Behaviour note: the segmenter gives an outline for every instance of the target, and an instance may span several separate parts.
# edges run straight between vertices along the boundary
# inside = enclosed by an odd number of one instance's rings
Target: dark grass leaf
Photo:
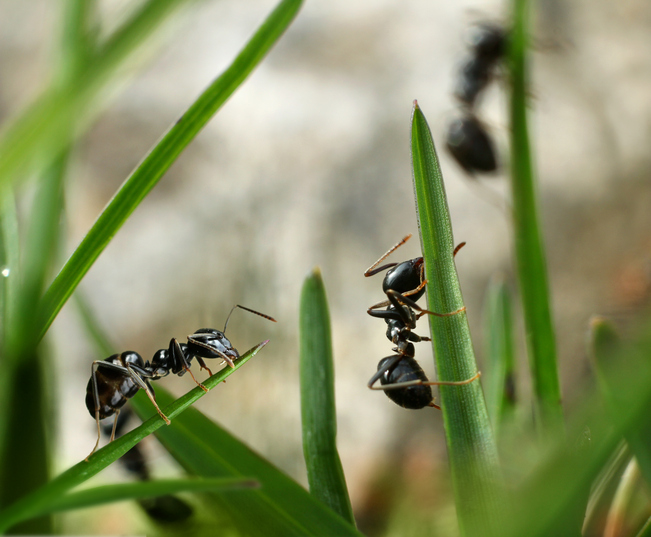
[[[302,290],[299,315],[301,406],[303,443],[310,493],[337,513],[351,524],[355,524],[343,470],[336,445],[336,416],[334,386],[334,369],[329,311],[325,289],[320,271],[317,267],[305,280]]]
[[[171,128],[121,187],[62,269],[44,296],[40,312],[40,338],[44,335],[53,320],[91,266],[123,224],[192,140],[259,63],[292,21],[301,5],[301,0],[282,0],[222,75],[215,80]]]
[[[462,535],[499,535],[503,494],[503,488],[496,447],[480,383],[475,381],[464,386],[440,386],[440,394],[458,519]],[[411,142],[414,184],[421,237],[421,243],[425,266],[427,284],[428,310],[440,313],[455,312],[464,306],[453,257],[454,244],[444,185],[438,159],[428,124],[416,102],[412,118]],[[428,315],[439,379],[443,381],[462,381],[473,377],[477,370],[466,312],[446,317]]]
[[[87,462],[83,461],[70,468],[36,491],[18,500],[0,513],[0,534],[19,521],[30,519],[40,512],[48,512],[49,506],[58,502],[63,494],[92,477],[123,455],[143,438],[165,425],[158,413],[136,428],[96,452]],[[157,394],[157,399],[162,410],[173,422],[170,427],[175,427],[174,419],[204,394],[202,389],[197,387],[175,401],[168,394],[161,399]],[[211,390],[251,359],[268,342],[263,342],[240,357],[235,363],[235,368],[226,367],[202,383]],[[151,405],[145,394],[141,392],[130,402],[137,407]],[[240,478],[247,477],[242,474]]]
[[[331,537],[360,536],[356,529],[309,493],[289,477],[237,439],[195,409],[191,409],[171,427],[160,429],[157,436],[164,446],[188,473],[204,477],[235,477],[250,476],[260,483],[261,489],[225,494],[211,494],[214,509],[225,511],[244,535],[270,537],[313,536]],[[152,413],[151,405],[140,399],[135,407],[143,419]],[[162,390],[157,390],[159,400],[168,401],[170,396]]]

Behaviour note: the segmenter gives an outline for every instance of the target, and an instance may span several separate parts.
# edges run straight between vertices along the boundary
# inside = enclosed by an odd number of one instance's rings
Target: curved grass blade
[[[88,61],[85,69],[68,79],[63,86],[60,79],[55,79],[47,90],[6,128],[0,137],[0,184],[10,180],[21,170],[23,176],[30,167],[51,162],[55,156],[67,147],[89,122],[89,117],[101,91],[114,76],[121,65],[156,28],[188,0],[147,0],[101,47],[92,47],[92,61]],[[88,15],[86,6],[78,21],[84,14]],[[71,16],[75,13],[72,7]]]
[[[100,486],[66,494],[56,502],[47,506],[47,510],[36,514],[38,515],[92,507],[104,504],[139,499],[151,498],[185,492],[225,492],[240,489],[256,488],[260,485],[254,480],[237,478],[203,479],[189,479],[162,479],[143,482]]]
[[[476,381],[464,386],[440,386],[440,394],[458,519],[462,535],[499,535],[503,495],[502,481],[497,452],[480,383]],[[448,206],[441,172],[430,130],[425,118],[417,103],[413,104],[411,137],[413,176],[427,284],[428,310],[442,313],[453,312],[464,306],[453,258],[454,246]],[[462,313],[446,317],[429,316],[430,325],[439,379],[443,381],[462,381],[475,376],[477,369],[466,313]]]
[[[544,430],[552,434],[563,434],[563,413],[557,365],[555,335],[551,316],[550,299],[544,248],[538,214],[536,191],[527,121],[527,73],[526,52],[528,44],[527,30],[529,1],[525,0],[513,0],[514,23],[510,40],[510,56],[509,60],[511,89],[510,102],[511,185],[512,191],[515,246],[520,292],[522,297],[527,343],[538,415]]]
[[[515,384],[515,365],[513,341],[513,325],[511,301],[511,295],[505,281],[501,278],[494,278],[491,282],[488,289],[485,316],[485,331],[487,371],[484,375],[486,402],[495,436],[499,437],[500,425],[504,420],[508,421],[513,415],[516,403]]]
[[[59,273],[45,295],[40,310],[39,340],[43,336],[58,313],[91,266],[123,224],[192,140],[259,63],[292,21],[303,0],[282,0],[223,74],[219,76],[174,125],[124,183]]]
[[[311,494],[328,506],[351,524],[355,523],[344,474],[336,445],[336,415],[334,385],[334,369],[329,311],[325,289],[320,270],[316,267],[305,281],[302,289],[299,318],[301,403],[303,446],[309,485]]]
[[[215,509],[225,510],[242,533],[248,536],[275,537],[310,536],[361,537],[354,527],[332,511],[289,477],[222,428],[195,409],[191,409],[171,427],[158,430],[157,437],[173,457],[191,474],[206,477],[234,477],[251,476],[262,485],[259,490],[240,491],[236,493],[211,495]],[[139,415],[145,419],[153,410],[141,399],[135,408]],[[171,396],[159,388],[157,395],[160,401],[168,401]]]
[[[141,440],[164,425],[162,418],[157,413],[141,425],[100,449],[90,457],[88,462],[83,461],[70,468],[36,491],[20,499],[0,512],[0,533],[4,533],[9,528],[19,521],[30,519],[40,512],[47,511],[49,506],[56,503],[64,493],[95,475],[124,454]],[[205,393],[200,387],[196,387],[180,398],[172,402],[171,396],[164,397],[164,404],[157,394],[158,404],[171,421],[186,410]],[[212,389],[232,374],[254,356],[268,342],[265,341],[241,356],[234,364],[234,368],[226,367],[202,383],[208,388]],[[144,393],[140,393],[130,402],[136,407],[151,405]]]

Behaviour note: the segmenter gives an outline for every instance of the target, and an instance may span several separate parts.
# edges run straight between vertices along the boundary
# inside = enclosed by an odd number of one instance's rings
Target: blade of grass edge
[[[165,424],[161,417],[156,414],[141,425],[100,449],[90,457],[88,462],[82,461],[67,470],[39,489],[15,502],[0,513],[0,534],[4,532],[18,521],[27,520],[51,504],[59,500],[62,494],[92,477],[123,455],[138,442]],[[197,387],[175,401],[165,405],[160,404],[162,411],[172,420],[186,410],[205,393],[200,387]],[[234,368],[226,367],[202,383],[209,389],[213,388],[236,371],[257,354],[268,341],[265,341],[242,355],[235,363]],[[151,405],[145,394],[140,392],[130,401],[134,407],[141,402]]]
[[[499,534],[502,516],[503,485],[496,447],[480,383],[476,381],[464,386],[440,386],[440,393],[457,514],[462,536]],[[411,133],[413,176],[422,249],[426,270],[428,307],[430,311],[445,313],[455,311],[464,306],[453,257],[453,236],[443,180],[430,129],[418,104],[414,102]],[[430,325],[438,374],[441,381],[462,381],[475,376],[477,369],[466,313],[462,312],[448,317],[429,316]]]
[[[45,510],[35,514],[39,516],[45,514],[87,508],[110,503],[157,497],[165,495],[186,492],[223,492],[246,488],[255,488],[260,485],[254,480],[237,478],[203,479],[189,479],[161,479],[144,482],[126,483],[99,486],[65,494],[58,501],[47,506]]]
[[[303,448],[307,471],[310,493],[354,526],[355,522],[346,484],[344,473],[336,445],[337,428],[334,385],[334,369],[330,320],[325,288],[320,270],[316,268],[305,278],[300,301],[299,326],[301,405]]]
[[[126,180],[61,270],[44,296],[39,313],[40,324],[39,339],[43,336],[58,313],[88,270],[123,224],[185,148],[259,63],[289,25],[302,4],[302,0],[283,0],[276,7],[231,64],[190,107],[152,150],[130,177]]]
[[[316,536],[361,537],[355,528],[315,498],[297,483],[227,431],[195,409],[191,410],[175,423],[179,427],[160,429],[156,436],[170,453],[188,473],[204,477],[233,477],[250,476],[260,483],[260,489],[225,495],[213,494],[214,508],[223,510],[246,535],[265,537]],[[144,420],[153,410],[141,400],[134,408]],[[169,399],[169,394],[161,390],[160,396],[164,402]]]
[[[486,345],[486,366],[487,370],[484,376],[484,381],[486,402],[495,437],[499,438],[500,426],[502,421],[510,419],[515,411],[516,400],[515,387],[515,368],[511,295],[503,276],[496,276],[490,282],[487,293],[484,317],[485,321],[484,338]]]
[[[510,55],[509,59],[511,83],[510,108],[511,182],[513,206],[513,215],[517,269],[525,323],[527,345],[538,414],[543,431],[554,435],[563,433],[563,413],[557,363],[555,336],[551,314],[549,289],[544,248],[538,214],[535,182],[529,138],[527,115],[527,73],[526,52],[528,44],[527,33],[529,1],[525,0],[513,0],[513,27],[510,39]]]

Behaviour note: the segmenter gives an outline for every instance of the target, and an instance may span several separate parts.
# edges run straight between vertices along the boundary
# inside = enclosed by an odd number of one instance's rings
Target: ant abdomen
[[[403,355],[399,361],[392,367],[389,367],[380,378],[380,385],[387,387],[400,383],[420,381],[426,384],[429,380],[421,367],[415,359],[411,356]],[[384,389],[385,394],[394,402],[400,406],[407,409],[421,409],[430,406],[433,400],[433,394],[430,386],[423,384],[414,385],[397,389]],[[396,360],[393,356],[382,359],[378,364],[378,371],[385,367],[386,363],[391,360]]]
[[[97,396],[99,403],[99,419],[103,419],[114,414],[131,398],[137,393],[140,387],[130,376],[125,375],[123,371],[109,366],[110,367],[97,367],[94,377],[92,375],[87,386],[86,405],[92,417],[95,417],[96,405],[93,383],[95,379],[97,389]],[[133,351],[126,351],[120,354],[115,354],[107,358],[103,362],[126,369],[128,365],[141,369],[145,367],[145,363],[140,355]]]

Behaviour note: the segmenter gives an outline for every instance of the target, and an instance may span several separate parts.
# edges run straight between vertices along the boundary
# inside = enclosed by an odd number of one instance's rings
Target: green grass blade
[[[617,536],[623,534],[623,526],[635,491],[639,486],[641,479],[640,469],[636,459],[632,458],[622,476],[613,499],[610,511],[609,510],[604,532],[604,536]]]
[[[354,518],[343,471],[336,445],[336,415],[334,385],[334,369],[329,311],[325,289],[320,270],[316,268],[305,280],[301,296],[299,321],[300,325],[300,371],[303,447],[307,470],[310,493],[350,523],[355,524]]]
[[[651,537],[651,518],[649,518],[644,525],[640,530],[637,535],[636,537]]]
[[[252,479],[231,478],[209,479],[185,479],[163,479],[144,482],[106,485],[69,493],[61,497],[59,501],[48,506],[47,512],[53,513],[91,507],[109,503],[156,497],[185,492],[228,492],[239,489],[255,488],[260,485]]]
[[[511,295],[507,285],[503,278],[496,278],[491,281],[488,289],[485,314],[485,320],[486,362],[487,370],[484,374],[483,380],[485,388],[486,402],[493,427],[494,435],[498,436],[502,421],[510,419],[513,415],[516,403],[515,384],[515,368]]]
[[[47,511],[49,506],[59,501],[62,495],[98,473],[123,455],[143,438],[165,425],[164,421],[156,414],[138,427],[99,450],[87,461],[82,461],[64,472],[41,488],[22,498],[0,512],[0,533],[4,533],[9,528],[19,521],[30,519],[40,512]],[[173,402],[169,396],[159,399],[161,409],[172,421],[205,394],[201,388],[197,387]],[[263,342],[240,357],[235,363],[235,368],[226,367],[202,383],[209,389],[213,388],[236,371],[252,358],[268,342]],[[145,394],[141,392],[130,402],[136,407],[152,406]]]
[[[62,86],[60,78],[53,80],[49,88],[5,129],[0,138],[0,153],[3,157],[0,161],[0,184],[17,177],[19,171],[24,175],[31,168],[48,163],[71,143],[74,137],[80,134],[89,121],[94,106],[101,91],[114,76],[121,65],[151,34],[166,19],[188,0],[148,0],[142,4],[139,10],[100,47],[87,64],[87,68],[67,79]],[[85,13],[79,13],[78,23]],[[79,65],[73,65],[72,70],[76,69]],[[69,9],[74,12],[73,6]]]
[[[627,438],[634,432],[647,426],[651,404],[651,361],[647,358],[651,347],[651,323],[647,323],[644,331],[630,343],[613,347],[608,359],[602,360],[603,373],[608,378],[610,390],[618,395],[618,413],[604,412],[601,397],[596,391],[584,393],[577,399],[582,403],[575,410],[568,424],[568,438],[578,438],[589,430],[590,442],[589,449],[577,449],[576,445],[559,437],[555,438],[556,450],[539,465],[527,481],[513,496],[512,515],[508,529],[502,533],[506,537],[546,537],[550,535],[580,535],[580,525],[571,526],[569,531],[566,522],[575,522],[577,513],[582,504],[585,511],[585,495],[614,452],[623,437]]]
[[[621,343],[620,339],[612,323],[601,317],[596,317],[591,320],[591,331],[590,338],[593,363],[600,390],[610,413],[615,418],[620,412],[626,412],[629,402],[627,394],[618,392],[613,386],[608,370],[613,365],[609,362],[618,356],[617,350]],[[651,485],[651,418],[641,421],[637,428],[626,435],[626,439],[632,452],[637,460],[647,484]]]
[[[440,386],[440,392],[457,513],[462,535],[496,535],[500,526],[502,502],[502,482],[497,452],[480,383],[476,381],[464,386]],[[414,183],[427,284],[428,309],[440,313],[454,312],[464,306],[453,257],[454,246],[448,206],[441,172],[430,130],[422,111],[415,102],[412,119],[411,141]],[[430,325],[439,379],[443,381],[462,381],[475,376],[477,369],[465,311],[448,317],[429,316]]]
[[[191,409],[171,427],[159,430],[157,437],[188,473],[205,477],[234,477],[251,476],[262,485],[260,489],[227,494],[213,494],[215,509],[225,510],[242,533],[248,536],[277,537],[306,536],[340,537],[361,536],[354,527],[332,511],[289,477],[237,439],[195,409]],[[140,400],[135,407],[140,416],[144,418],[152,413],[151,406]],[[160,401],[168,401],[170,396],[162,390],[156,390]]]
[[[81,243],[71,256],[46,293],[40,312],[39,338],[43,336],[60,310],[91,266],[126,220],[156,184],[185,148],[259,63],[292,21],[303,0],[282,0],[223,74],[219,76],[174,125],[125,182],[105,209]]]
[[[515,246],[520,291],[522,298],[526,337],[538,414],[544,429],[553,434],[563,432],[563,413],[557,365],[555,335],[551,316],[550,299],[544,248],[538,214],[535,183],[527,120],[527,72],[526,54],[527,48],[528,0],[513,0],[514,23],[510,41],[510,56],[509,60],[511,84],[510,107],[511,183],[512,191]]]

